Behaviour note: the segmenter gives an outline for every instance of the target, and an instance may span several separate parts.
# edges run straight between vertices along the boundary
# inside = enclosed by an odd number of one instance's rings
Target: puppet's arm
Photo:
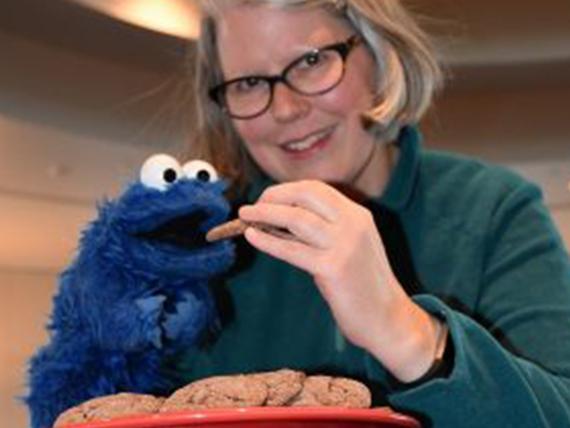
[[[63,291],[55,300],[52,329],[54,335],[49,345],[45,347],[32,359],[30,369],[30,393],[26,399],[34,428],[51,426],[61,412],[90,398],[124,391],[144,393],[167,394],[176,386],[176,379],[170,379],[162,369],[165,358],[180,349],[193,345],[209,313],[206,302],[190,293],[183,293],[173,302],[170,311],[165,310],[166,297],[159,295],[150,295],[132,300],[129,296],[115,300],[105,300],[103,295],[82,296],[82,303],[78,302],[77,294],[66,291],[78,288],[62,286]],[[102,290],[100,287],[89,286],[90,291]]]
[[[172,387],[161,371],[161,367],[164,356],[162,320],[168,318],[164,316],[164,297],[155,295],[131,300],[125,298],[112,302],[103,300],[103,296],[89,295],[88,305],[80,304],[76,293],[72,293],[65,283],[55,302],[51,329],[54,337],[30,362],[30,394],[25,398],[31,414],[31,425],[35,428],[51,426],[58,415],[64,410],[90,398],[125,391],[147,393],[161,393]],[[96,290],[100,288],[90,286],[90,290]]]

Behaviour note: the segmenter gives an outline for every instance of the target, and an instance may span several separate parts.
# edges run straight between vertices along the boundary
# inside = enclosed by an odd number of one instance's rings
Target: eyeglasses
[[[311,50],[291,63],[278,75],[268,76],[256,75],[241,77],[224,82],[214,87],[209,90],[209,97],[215,102],[230,116],[237,119],[252,119],[261,115],[269,109],[274,97],[274,88],[276,84],[281,82],[294,91],[307,96],[318,96],[334,89],[343,79],[345,72],[345,66],[348,55],[355,46],[361,42],[361,36],[353,35],[344,42],[328,45],[318,49]]]

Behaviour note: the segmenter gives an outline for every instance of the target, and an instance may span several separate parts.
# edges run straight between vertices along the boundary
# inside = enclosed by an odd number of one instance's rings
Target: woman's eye
[[[162,154],[158,154],[150,157],[146,160],[141,168],[140,175],[140,179],[141,183],[148,187],[157,189],[163,191],[167,189],[172,184],[178,180],[182,176],[183,172],[182,168],[177,160],[170,155]]]
[[[210,183],[218,181],[219,179],[217,172],[213,166],[207,162],[202,160],[193,160],[184,164],[182,168],[185,176],[189,179],[194,179]]]
[[[307,54],[301,63],[301,65],[304,65],[310,67],[317,65],[322,62],[323,58],[323,56],[320,51],[316,51]]]
[[[306,54],[299,62],[296,68],[299,69],[305,69],[321,67],[328,65],[334,58],[334,54],[327,50],[316,50]]]
[[[256,77],[249,77],[240,80],[234,83],[230,88],[231,92],[238,93],[244,93],[251,92],[257,89],[261,86],[262,80]]]

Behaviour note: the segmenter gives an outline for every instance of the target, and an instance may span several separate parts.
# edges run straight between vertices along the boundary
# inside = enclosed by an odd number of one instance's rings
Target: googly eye
[[[189,179],[197,179],[206,182],[215,182],[219,180],[219,177],[215,169],[212,165],[205,161],[201,160],[193,160],[186,163],[182,166],[185,176]]]
[[[175,182],[183,175],[183,171],[178,161],[170,155],[162,154],[158,154],[152,156],[147,159],[141,168],[140,175],[140,179],[141,183],[148,187],[157,189],[162,191],[166,190],[169,186]]]

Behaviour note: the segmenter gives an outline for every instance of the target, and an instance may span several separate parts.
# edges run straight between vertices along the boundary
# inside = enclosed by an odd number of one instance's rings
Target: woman
[[[288,241],[249,227],[244,237],[257,250],[249,259],[242,253],[242,264],[219,293],[225,328],[203,349],[186,357],[177,367],[191,379],[217,374],[267,370],[289,367],[315,372],[331,372],[363,379],[373,390],[377,405],[387,404],[400,411],[416,415],[430,427],[570,427],[570,267],[568,256],[541,200],[539,189],[507,171],[476,161],[421,149],[421,137],[415,128],[440,82],[440,70],[425,36],[398,0],[213,0],[203,2],[204,15],[196,81],[199,137],[191,148],[192,156],[206,157],[233,179],[248,202],[238,210],[240,218],[286,228],[297,237]]]
[[[445,335],[445,327],[437,318],[420,309],[403,290],[391,270],[370,212],[323,182],[345,187],[359,199],[379,198],[384,192],[398,153],[387,143],[398,122],[408,115],[418,116],[426,105],[439,71],[419,39],[407,42],[419,52],[410,57],[410,67],[416,66],[418,85],[426,84],[425,93],[415,94],[403,86],[406,77],[393,49],[387,56],[382,45],[377,48],[377,61],[362,35],[336,15],[343,12],[328,1],[328,7],[286,9],[214,2],[214,11],[219,9],[221,14],[203,36],[217,44],[207,49],[219,53],[220,73],[209,93],[222,107],[231,132],[236,132],[234,146],[244,146],[256,166],[275,181],[289,183],[268,189],[254,207],[244,207],[239,215],[246,220],[261,221],[288,229],[302,242],[284,242],[250,229],[245,236],[253,246],[309,273],[331,309],[344,335],[354,344],[374,352],[376,358],[402,381],[417,380],[433,363],[439,336]],[[364,122],[379,122],[376,131],[363,126]],[[204,63],[205,75],[217,68]],[[395,18],[404,12],[391,6]],[[362,118],[380,100],[378,107]]]

